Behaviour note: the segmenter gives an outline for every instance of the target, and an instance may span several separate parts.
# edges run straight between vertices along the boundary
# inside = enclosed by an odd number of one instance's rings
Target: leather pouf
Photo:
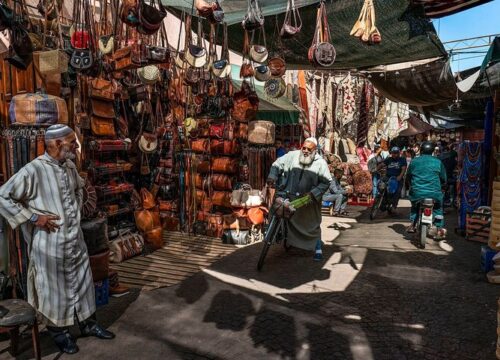
[[[373,185],[372,184],[372,179],[371,175],[369,171],[362,170],[357,172],[353,175],[353,178],[354,192],[358,194],[371,194],[372,192]]]

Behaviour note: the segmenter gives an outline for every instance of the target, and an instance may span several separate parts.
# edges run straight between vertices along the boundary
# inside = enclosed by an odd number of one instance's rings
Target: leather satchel
[[[211,200],[213,205],[224,207],[231,207],[231,192],[221,191],[215,191],[212,193]]]
[[[229,156],[238,154],[240,150],[239,145],[239,143],[235,140],[224,140],[212,139],[210,142],[210,150],[212,155],[229,155]]]
[[[97,78],[90,81],[90,97],[94,99],[102,100],[107,101],[114,101],[115,97],[116,88],[111,81],[106,80],[102,78]]]
[[[147,57],[149,64],[157,64],[168,63],[170,60],[170,53],[168,49],[169,48],[163,47],[151,46],[147,46]]]
[[[138,255],[142,254],[144,247],[144,239],[140,234],[136,233],[127,233],[121,235],[115,240],[110,243],[110,261],[114,263],[119,263],[123,261],[131,258]]]
[[[140,66],[132,61],[132,46],[127,46],[115,51],[112,57],[112,66],[114,71],[118,71],[127,70],[139,67]]]
[[[198,153],[208,153],[210,144],[210,140],[205,138],[201,138],[201,139],[192,140],[191,143],[191,150]]]
[[[98,117],[105,118],[114,119],[116,115],[115,114],[114,103],[112,102],[99,100],[95,99],[91,99],[90,101],[91,105],[91,111],[93,115]]]
[[[113,119],[109,118],[104,118],[92,115],[91,118],[91,131],[94,136],[99,136],[112,138],[116,138],[116,133],[114,125]]]
[[[219,238],[223,235],[224,229],[223,222],[223,218],[221,214],[208,214],[206,219],[207,223],[207,236]]]
[[[216,157],[218,158],[213,158],[211,161],[211,169],[213,172],[227,174],[234,174],[238,172],[238,164],[239,160],[227,157]]]
[[[93,255],[109,249],[108,243],[107,222],[107,218],[103,217],[81,222],[81,227],[85,243],[86,243],[89,255]]]
[[[268,61],[268,66],[272,76],[275,77],[280,77],[284,75],[286,71],[286,63],[284,59],[283,58],[279,56],[275,56]]]
[[[280,37],[288,39],[293,37],[301,31],[302,25],[302,20],[299,12],[295,5],[295,0],[288,0],[286,13],[283,25],[280,32]]]
[[[145,242],[151,250],[156,250],[162,248],[163,244],[163,228],[160,226],[149,231],[144,234],[144,238]]]
[[[89,258],[90,265],[92,276],[93,281],[95,282],[104,280],[108,278],[109,274],[110,250],[106,249],[101,252],[90,255]]]

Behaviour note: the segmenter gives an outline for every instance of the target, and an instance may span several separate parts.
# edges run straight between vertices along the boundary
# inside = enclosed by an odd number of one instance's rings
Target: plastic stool
[[[35,309],[25,301],[17,299],[7,299],[9,300],[0,301],[0,313],[6,312],[4,313],[6,314],[0,317],[0,332],[10,332],[11,342],[11,352],[13,356],[17,355],[19,339],[19,326],[26,325],[32,326],[32,334],[33,350],[35,359],[40,360],[41,357],[38,326]]]

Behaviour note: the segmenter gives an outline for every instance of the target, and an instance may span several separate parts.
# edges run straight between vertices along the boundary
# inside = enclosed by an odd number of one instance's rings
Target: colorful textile
[[[68,111],[66,103],[64,99],[55,96],[44,94],[39,94],[27,93],[16,95],[12,98],[9,109],[9,115],[11,123],[16,124],[26,125],[55,124],[59,123],[68,124]]]

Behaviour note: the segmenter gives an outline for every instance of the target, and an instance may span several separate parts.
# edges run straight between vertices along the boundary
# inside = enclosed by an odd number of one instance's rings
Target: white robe
[[[28,248],[30,262],[28,272],[28,302],[53,324],[60,327],[73,325],[75,313],[79,320],[85,320],[96,311],[94,288],[87,250],[80,227],[80,214],[84,182],[78,174],[75,164],[68,160],[62,164],[45,154],[25,166],[0,188],[0,215],[4,217],[13,229],[21,226]],[[56,232],[50,233],[33,226],[29,220],[34,213],[47,215],[54,214],[61,218],[55,222],[61,226]]]

